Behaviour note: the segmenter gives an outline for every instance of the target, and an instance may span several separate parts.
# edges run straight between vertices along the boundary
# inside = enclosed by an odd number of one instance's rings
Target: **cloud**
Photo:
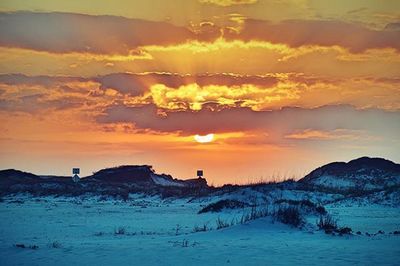
[[[302,140],[349,140],[370,139],[374,139],[371,137],[366,135],[364,131],[357,130],[339,129],[328,131],[310,129],[307,129],[294,132],[285,136],[285,138],[291,139]]]
[[[124,94],[128,94],[134,96],[143,95],[148,89],[147,85],[143,79],[140,78],[143,76],[138,75],[123,73],[115,73],[111,74],[97,77],[94,79],[101,84],[99,89],[105,90],[109,88],[114,89]]]
[[[184,44],[196,41],[203,43],[212,43],[222,36],[228,41],[240,40],[245,42],[256,41],[277,44],[282,44],[295,48],[303,46],[340,46],[352,52],[358,53],[370,49],[394,48],[398,51],[400,47],[399,40],[400,34],[395,23],[388,25],[386,30],[373,30],[358,24],[351,23],[334,20],[287,20],[276,23],[263,20],[249,19],[240,19],[240,27],[218,26],[211,22],[196,25],[178,26],[169,23],[102,15],[96,16],[91,15],[55,12],[51,13],[17,12],[10,13],[0,12],[0,31],[1,37],[0,46],[11,48],[19,48],[56,53],[79,53],[103,55],[122,55],[127,56],[131,59],[138,58],[152,58],[146,51],[146,47],[151,50],[156,46],[163,47]],[[245,3],[242,1],[222,1],[226,3]],[[112,60],[122,60],[116,57]]]
[[[137,50],[137,47],[154,44],[164,45],[180,43],[196,38],[195,33],[184,27],[180,27],[164,22],[157,22],[113,16],[94,16],[81,14],[63,13],[54,12],[50,13],[17,12],[11,13],[6,13],[2,12],[0,15],[0,35],[1,33],[0,45],[6,47],[15,47],[55,53],[68,53],[75,52],[99,54],[136,54],[141,52]],[[216,34],[208,30],[206,34],[198,33],[203,40],[208,40]]]
[[[353,107],[344,105],[332,106],[325,106],[310,109],[290,107],[272,111],[254,111],[249,108],[242,107],[216,108],[204,108],[198,111],[185,111],[165,112],[152,104],[134,107],[129,107],[122,105],[116,105],[108,108],[96,118],[99,123],[131,123],[138,129],[144,129],[159,132],[179,132],[184,135],[216,133],[258,131],[267,132],[270,140],[291,140],[284,137],[291,135],[293,140],[293,132],[305,132],[310,129],[321,131],[334,131],[339,129],[365,131],[372,135],[387,135],[395,136],[400,134],[400,112],[386,112],[378,109],[358,110]],[[335,134],[344,133],[337,130]],[[381,132],[384,127],[386,132]],[[301,139],[298,134],[297,140]]]
[[[395,48],[398,52],[400,49],[400,31],[391,31],[385,30],[381,31],[369,29],[361,25],[339,21],[331,20],[320,21],[316,20],[288,20],[277,23],[272,23],[267,21],[251,19],[246,19],[240,32],[226,30],[223,37],[229,40],[233,40],[238,39],[246,41],[255,40],[286,44],[292,47],[297,47],[310,45],[323,46],[340,46],[356,53],[362,52],[368,49]]]
[[[394,23],[389,23],[385,26],[385,30],[400,31],[400,22],[392,22]]]
[[[197,103],[200,107],[208,101],[230,99],[231,103],[241,100],[240,94],[249,94],[245,91],[226,97],[222,94],[229,92],[231,87],[239,91],[242,86],[254,86],[253,83],[259,86],[269,87],[277,83],[278,79],[273,76],[242,76],[223,74],[181,75],[165,73],[132,74],[124,73],[116,73],[108,75],[84,78],[80,77],[46,76],[28,76],[20,74],[6,74],[0,75],[0,98],[1,102],[0,109],[12,112],[42,112],[49,109],[58,110],[82,108],[94,109],[109,105],[115,102],[125,102],[131,105],[144,104],[155,101],[160,109],[170,101],[172,105],[177,105],[176,101],[186,101],[186,106],[195,99],[190,98],[180,99],[185,93],[180,89],[174,94],[175,89],[166,86],[181,88],[195,84],[203,85],[206,90],[211,87],[217,88],[226,87],[223,91],[214,90],[214,94]],[[162,100],[154,88],[164,88],[171,91],[159,91],[161,94],[170,96]],[[191,97],[195,97],[196,91],[192,91]]]
[[[78,108],[83,106],[84,102],[83,98],[79,97],[67,96],[63,96],[62,98],[54,99],[48,99],[46,94],[31,94],[33,95],[22,96],[15,98],[11,100],[0,99],[0,111],[17,112],[21,112],[33,114],[38,113],[46,113],[50,109],[58,111],[74,108]]]
[[[254,109],[260,109],[269,104],[271,106],[276,102],[283,102],[287,100],[299,98],[299,90],[294,86],[298,84],[291,84],[279,83],[272,87],[266,86],[260,86],[252,84],[246,84],[230,86],[228,85],[209,85],[201,86],[196,83],[186,85],[182,85],[176,88],[171,88],[161,84],[156,84],[150,87],[152,100],[159,108],[174,109],[181,109],[198,110],[202,109],[204,105],[210,102],[228,106],[248,106]]]
[[[74,98],[74,104],[68,105],[72,108],[77,108],[79,102],[82,107],[99,108],[100,113],[107,106],[122,103],[128,107],[135,107],[153,103],[158,109],[168,112],[175,111],[197,111],[204,109],[216,111],[231,107],[247,107],[254,111],[269,110],[278,110],[287,106],[296,106],[306,108],[314,108],[319,106],[330,105],[349,104],[361,109],[370,108],[380,108],[385,110],[396,111],[400,110],[400,97],[396,97],[399,91],[397,78],[374,78],[370,77],[362,78],[345,79],[303,75],[304,74],[282,74],[278,73],[260,76],[224,74],[210,74],[182,75],[171,73],[116,73],[91,77],[37,76],[28,76],[20,74],[6,74],[0,75],[0,100],[9,101],[9,105],[17,107],[24,102],[21,97],[36,95],[42,95],[38,100],[30,103],[30,105],[42,106],[44,110],[51,107],[50,102],[56,103],[64,99],[69,102]],[[7,107],[7,111],[14,108]]]
[[[197,84],[200,86],[226,86],[231,87],[235,86],[252,85],[266,88],[278,84],[279,78],[273,75],[255,76],[246,75],[220,74],[208,74],[182,75],[170,73],[145,73],[141,74],[129,73],[112,73],[114,74],[101,75],[87,78],[72,76],[68,77],[62,76],[29,76],[21,74],[0,74],[0,84],[11,86],[23,85],[30,86],[41,86],[47,88],[53,88],[60,87],[67,91],[70,90],[77,90],[84,91],[78,83],[92,82],[97,83],[100,90],[112,89],[117,91],[122,94],[133,96],[138,96],[150,91],[151,86],[158,84],[162,84],[168,87],[176,88],[192,84]]]
[[[244,5],[253,4],[258,2],[258,0],[198,0],[200,3],[205,4],[213,4],[219,6],[226,7],[236,5]]]
[[[86,79],[85,78],[77,77],[73,77],[51,76],[29,76],[22,74],[0,74],[0,83],[2,84],[13,85],[29,85],[34,86],[38,85],[46,87],[54,86],[57,83],[65,83],[75,81],[86,81]]]
[[[179,88],[177,87],[193,84],[197,84],[200,86],[209,86],[213,85],[218,86],[240,86],[246,84],[252,84],[258,86],[270,87],[278,82],[278,78],[271,75],[269,76],[247,76],[227,74],[206,74],[186,75],[182,75],[170,73],[151,73],[139,74],[117,73],[97,77],[95,80],[102,84],[100,88],[112,88],[122,93],[128,93],[132,95],[140,95],[147,91],[150,91],[151,86],[155,84],[162,84],[168,87]]]
[[[90,97],[90,93],[98,88],[98,84],[90,80],[79,77],[64,77],[36,76],[32,77],[19,74],[4,74],[0,76],[0,87],[3,92],[0,96],[0,110],[10,112],[23,112],[32,114],[39,113],[45,113],[50,110],[57,111],[72,109],[83,109],[100,104],[104,104],[105,101],[109,101],[104,93],[103,99],[96,99]]]

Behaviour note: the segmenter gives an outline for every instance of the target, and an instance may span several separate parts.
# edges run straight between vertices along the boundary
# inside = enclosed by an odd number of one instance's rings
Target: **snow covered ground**
[[[245,210],[241,209],[225,211],[218,213],[196,214],[207,203],[191,202],[187,199],[163,200],[157,197],[146,197],[138,195],[127,202],[112,200],[100,201],[96,198],[51,198],[9,197],[0,202],[0,265],[295,265],[300,263],[304,265],[399,265],[400,257],[400,235],[388,234],[400,228],[400,209],[381,206],[356,206],[328,205],[327,209],[338,219],[339,224],[352,227],[354,232],[361,231],[363,235],[332,236],[310,228],[301,230],[273,221],[268,217],[218,230],[215,223],[218,218],[228,222],[240,218]],[[195,227],[205,225],[213,230],[203,232],[193,232]],[[375,233],[380,230],[386,233],[367,237],[364,232]],[[309,223],[315,223],[315,217],[309,217]],[[15,244],[24,244],[27,248],[18,248]],[[35,246],[39,247],[33,250],[27,246]]]

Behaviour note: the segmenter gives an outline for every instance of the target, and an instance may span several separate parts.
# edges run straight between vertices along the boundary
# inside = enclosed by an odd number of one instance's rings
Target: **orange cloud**
[[[399,126],[396,122],[399,118],[399,112],[387,112],[380,110],[371,109],[365,110],[357,110],[350,106],[325,106],[311,109],[301,108],[285,108],[280,110],[268,111],[254,111],[249,108],[241,107],[219,108],[214,109],[210,108],[206,105],[200,111],[176,111],[159,113],[156,106],[151,104],[132,107],[121,105],[116,105],[106,108],[102,114],[96,118],[99,123],[133,123],[137,129],[148,129],[161,132],[179,132],[184,135],[202,134],[228,132],[253,131],[263,131],[268,133],[270,138],[276,140],[282,139],[296,130],[314,128],[324,131],[336,130],[340,124],[340,128],[354,130],[367,130],[375,134],[382,135],[381,128],[386,128],[391,127],[390,131],[385,131],[385,134],[394,134],[400,130]],[[376,122],[371,124],[371,120]]]
[[[200,3],[205,4],[212,4],[224,7],[232,6],[233,5],[244,5],[253,4],[257,2],[259,0],[198,0]]]
[[[313,108],[326,105],[350,104],[358,108],[379,108],[392,111],[400,110],[400,97],[397,78],[380,78],[364,77],[348,79],[278,73],[261,76],[222,74],[181,75],[169,73],[145,73],[139,74],[115,73],[91,77],[35,76],[28,76],[20,74],[0,75],[0,98],[3,102],[2,107],[8,110],[36,110],[62,107],[63,108],[98,108],[121,103],[131,107],[149,104],[154,104],[158,109],[167,111],[186,110],[191,111],[206,108],[213,110],[218,110],[228,107],[248,107],[255,111],[266,110],[275,110],[290,106],[296,106],[306,108]],[[61,104],[64,98],[66,103]]]
[[[1,12],[0,17],[1,22],[0,29],[2,37],[0,40],[0,45],[4,47],[13,47],[57,53],[69,53],[74,52],[100,54],[122,54],[126,55],[137,53],[137,48],[141,46],[153,44],[165,45],[169,44],[180,43],[192,39],[196,39],[196,35],[191,31],[184,27],[180,27],[164,22],[155,22],[137,19],[131,19],[114,16],[93,16],[81,14],[65,13],[44,13],[22,12],[7,13]],[[215,33],[209,31],[203,34],[199,33],[198,35],[205,40],[215,37]]]
[[[364,131],[344,129],[337,129],[330,131],[326,131],[310,129],[305,129],[307,130],[302,130],[297,132],[286,135],[285,138],[291,139],[304,140],[310,139],[311,140],[352,140],[367,139],[371,140],[373,138],[364,135],[366,134]]]
[[[373,30],[360,25],[340,21],[314,20],[287,20],[277,23],[273,23],[264,20],[248,19],[240,19],[239,27],[223,26],[217,26],[212,23],[200,23],[198,27],[191,27],[177,26],[164,22],[157,22],[113,16],[98,16],[68,13],[48,13],[18,12],[10,13],[0,12],[1,21],[0,30],[1,35],[0,46],[12,48],[19,48],[56,53],[71,53],[108,54],[115,55],[115,60],[119,60],[116,55],[145,56],[139,48],[146,46],[164,46],[182,44],[192,41],[205,42],[212,42],[221,37],[231,41],[239,40],[244,42],[257,41],[262,41],[275,44],[282,44],[290,47],[313,46],[320,46],[324,47],[339,46],[356,53],[371,49],[393,48],[399,51],[400,47],[398,40],[400,36],[397,28],[389,27],[384,30]],[[217,1],[223,3],[245,3],[242,1]],[[198,46],[197,51],[202,49]]]
[[[349,50],[352,52],[357,53],[370,49],[395,48],[398,52],[400,49],[400,45],[398,41],[400,37],[400,32],[396,30],[375,30],[369,29],[360,25],[339,21],[297,20],[288,20],[277,23],[273,23],[261,20],[247,19],[242,27],[240,32],[228,30],[224,32],[224,37],[229,40],[235,40],[239,39],[244,41],[261,40],[276,43],[288,44],[291,47],[297,47],[310,45],[325,46],[340,46]]]
[[[315,76],[328,76],[332,78],[351,78],[355,76],[390,77],[395,77],[399,74],[395,71],[400,67],[400,54],[393,49],[378,49],[368,50],[359,54],[353,54],[344,49],[337,46],[331,47],[307,46],[292,48],[283,44],[274,44],[263,41],[253,41],[245,42],[236,40],[229,41],[220,38],[212,42],[204,42],[192,41],[181,44],[161,46],[153,45],[141,47],[142,55],[135,56],[125,55],[96,55],[84,53],[77,53],[59,54],[12,48],[0,48],[0,55],[2,62],[0,69],[2,73],[23,73],[29,75],[60,75],[83,76],[87,77],[122,72],[139,73],[154,72],[198,75],[207,73],[212,74],[222,73],[242,76],[263,76],[278,73],[302,73]],[[114,60],[115,56],[119,60]]]
[[[295,84],[289,84],[279,83],[272,87],[262,87],[251,84],[244,84],[240,86],[212,85],[200,86],[194,82],[193,84],[183,85],[176,88],[171,88],[161,84],[152,85],[150,89],[150,94],[155,104],[160,108],[173,110],[178,109],[201,110],[203,105],[209,103],[215,103],[219,105],[250,107],[255,110],[262,108],[260,107],[274,106],[277,101],[281,105],[287,100],[299,98],[298,91]]]

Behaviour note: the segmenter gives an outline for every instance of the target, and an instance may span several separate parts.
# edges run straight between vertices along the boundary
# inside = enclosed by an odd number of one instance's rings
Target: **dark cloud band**
[[[291,47],[297,47],[306,45],[329,46],[341,46],[352,52],[360,52],[370,49],[392,48],[400,50],[400,32],[395,24],[390,24],[387,28],[380,31],[369,29],[360,25],[347,23],[339,21],[295,20],[289,20],[278,23],[272,23],[267,21],[250,19],[244,20],[240,31],[213,25],[194,30],[187,27],[177,26],[164,22],[157,22],[113,16],[98,16],[68,13],[45,13],[23,12],[6,13],[0,12],[0,46],[20,48],[57,53],[72,53],[70,52],[101,54],[137,54],[141,52],[137,49],[147,45],[156,45],[163,46],[179,44],[193,40],[211,42],[222,36],[228,40],[239,40],[248,41],[255,40],[285,44]]]

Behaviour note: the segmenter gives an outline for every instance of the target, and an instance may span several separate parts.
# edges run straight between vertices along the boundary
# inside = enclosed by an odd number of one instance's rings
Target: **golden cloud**
[[[200,3],[205,4],[212,4],[224,7],[226,7],[234,5],[242,5],[253,4],[257,2],[259,0],[198,0]]]
[[[0,69],[2,73],[24,73],[30,75],[59,75],[86,76],[101,75],[119,72],[141,73],[146,72],[165,72],[196,75],[200,73],[225,73],[241,75],[264,75],[270,73],[303,73],[310,75],[337,77],[372,76],[377,77],[390,77],[397,76],[397,70],[400,66],[400,54],[393,49],[375,49],[356,54],[350,53],[342,47],[303,46],[292,48],[284,44],[275,44],[265,41],[254,41],[228,40],[219,38],[212,42],[191,41],[173,45],[148,45],[140,48],[140,52],[128,55],[96,54],[71,52],[66,54],[33,51],[25,49],[9,48],[0,48],[0,55],[2,62]]]
[[[258,110],[272,106],[278,101],[282,107],[282,103],[287,100],[299,98],[298,91],[295,84],[278,83],[276,86],[268,88],[256,86],[252,84],[244,84],[240,86],[234,86],[212,85],[200,86],[195,83],[183,85],[176,88],[171,88],[161,84],[155,84],[150,87],[150,94],[155,104],[160,108],[175,110],[182,109],[197,110],[201,110],[203,105],[207,103],[215,103],[219,105],[232,106],[250,107],[254,110]]]
[[[23,103],[30,107],[37,106],[46,109],[52,106],[47,103],[60,104],[64,100],[81,99],[75,104],[82,103],[81,106],[104,106],[115,103],[123,103],[128,106],[139,106],[145,104],[155,104],[162,112],[181,110],[195,111],[205,108],[216,110],[228,107],[248,107],[255,111],[280,109],[287,106],[296,106],[306,108],[312,108],[327,105],[349,104],[361,109],[370,108],[379,108],[387,110],[396,111],[400,109],[399,78],[386,78],[358,77],[350,79],[287,73],[280,73],[257,76],[222,74],[180,75],[169,73],[143,73],[139,74],[119,73],[85,78],[79,77],[47,76],[27,76],[19,74],[9,75],[0,75],[0,98],[9,111],[19,106],[22,108]]]
[[[365,139],[363,140],[369,139],[367,140],[378,139],[371,136],[366,135],[366,131],[357,130],[341,129],[337,129],[329,131],[311,129],[307,129],[299,131],[286,135],[285,138],[289,139],[304,140],[308,140],[306,139],[313,140],[356,140]]]

